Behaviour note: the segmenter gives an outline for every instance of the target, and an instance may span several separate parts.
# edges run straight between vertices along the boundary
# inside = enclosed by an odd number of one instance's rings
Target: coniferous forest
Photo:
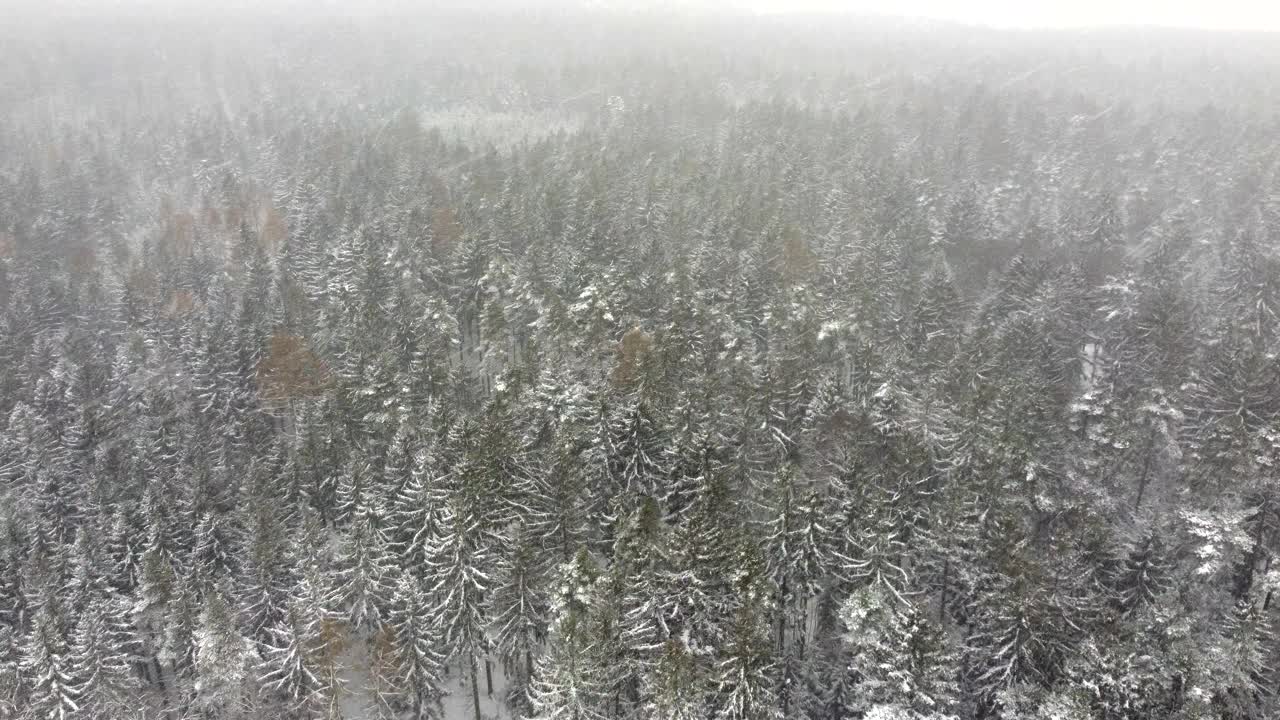
[[[0,27],[0,718],[20,720],[528,719],[541,720],[1266,720],[1280,707],[1280,246],[1280,45],[1275,36],[1150,30],[1012,31],[863,19],[456,10],[433,12],[26,19]]]

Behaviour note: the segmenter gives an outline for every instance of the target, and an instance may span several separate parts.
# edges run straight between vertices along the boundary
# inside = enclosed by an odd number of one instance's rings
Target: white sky
[[[403,8],[511,6],[541,7],[563,5],[647,8],[653,10],[691,8],[756,11],[761,13],[834,12],[943,20],[1007,28],[1058,28],[1124,25],[1184,27],[1220,30],[1259,30],[1280,32],[1280,0],[0,0],[0,24],[7,9],[53,9],[107,12],[148,8],[163,12],[182,8],[227,9],[295,7],[359,12]]]
[[[761,12],[820,11],[846,11],[855,13],[929,18],[1003,27],[1068,27],[1122,25],[1149,25],[1234,30],[1257,30],[1280,31],[1280,0],[1125,0],[746,0],[746,6]]]

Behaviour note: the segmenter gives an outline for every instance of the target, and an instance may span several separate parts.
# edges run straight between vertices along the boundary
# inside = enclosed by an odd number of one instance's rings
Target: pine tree
[[[549,451],[542,470],[529,481],[529,527],[549,554],[551,562],[566,562],[581,544],[598,540],[613,519],[597,483],[603,481],[604,458],[598,447],[584,450],[580,439],[556,437],[553,441],[557,447]]]
[[[290,604],[283,618],[267,628],[267,639],[263,646],[263,657],[259,669],[259,682],[264,689],[280,696],[285,710],[292,717],[313,717],[323,712],[329,703],[328,692],[330,688],[326,676],[326,665],[332,662],[327,656],[330,652],[324,636],[326,631],[324,614],[308,613],[306,601]]]
[[[725,720],[774,720],[782,717],[775,689],[776,683],[771,676],[773,665],[773,656],[769,651],[767,628],[759,611],[754,605],[759,599],[747,598],[737,610],[717,669],[719,706],[714,717]]]
[[[809,610],[835,558],[828,558],[829,539],[822,504],[791,465],[785,465],[762,491],[762,514],[766,519],[762,532],[769,576],[776,591],[773,604],[773,639],[779,665],[778,678],[780,707],[784,714],[791,712],[794,702],[791,694],[804,688],[799,674],[807,658],[809,635]],[[808,704],[802,698],[798,704]]]
[[[626,677],[623,693],[632,701],[644,704],[648,689],[663,681],[656,679],[657,665],[675,628],[669,625],[666,567],[669,560],[665,545],[665,532],[657,501],[646,497],[620,530],[613,551],[613,562],[609,572],[622,589],[615,601],[617,606],[620,661],[613,671]],[[682,656],[679,660],[692,662],[692,657]]]
[[[700,661],[707,662],[706,651],[723,643],[729,631],[727,624],[733,621],[732,608],[734,591],[730,584],[733,573],[737,572],[742,528],[733,511],[734,505],[728,494],[727,481],[718,473],[712,473],[699,489],[687,520],[675,528],[670,539],[671,561],[659,580],[661,589],[656,608],[667,636],[683,637]]]
[[[1118,587],[1119,602],[1124,611],[1131,612],[1156,601],[1160,594],[1168,587],[1171,568],[1165,554],[1162,540],[1158,531],[1152,531],[1135,545],[1126,559]]]
[[[233,531],[220,513],[206,513],[199,519],[195,532],[195,543],[190,562],[196,582],[202,585],[216,583],[232,576],[236,570],[232,561],[233,546]]]
[[[1220,630],[1220,636],[1206,654],[1203,674],[1197,679],[1210,694],[1213,702],[1227,717],[1258,717],[1266,706],[1266,699],[1273,691],[1266,662],[1266,646],[1271,640],[1271,630],[1263,615],[1262,609],[1254,598],[1244,598],[1233,607]]]
[[[15,642],[13,626],[3,625],[0,628],[0,712],[16,716],[22,683],[20,674],[20,656]]]
[[[538,569],[536,548],[529,533],[515,532],[512,545],[499,559],[491,600],[495,647],[502,656],[511,685],[508,695],[508,704],[513,705],[513,710],[528,710],[522,706],[527,698],[527,688],[533,674],[533,657],[545,639],[549,611],[543,591],[541,574]]]
[[[555,618],[547,652],[539,661],[530,687],[531,717],[536,720],[592,720],[607,718],[604,678],[595,654],[600,649],[595,645],[589,613],[593,599],[592,594],[598,575],[597,569],[585,550],[580,550],[573,560],[560,566],[552,601],[552,611]]]
[[[677,637],[667,641],[645,689],[645,694],[649,699],[644,711],[651,716],[667,718],[674,720],[697,720],[706,717],[707,708],[703,690],[705,679],[698,676],[695,664],[689,656],[689,651]]]
[[[77,716],[80,710],[74,660],[67,640],[64,620],[56,603],[46,602],[37,609],[30,632],[23,644],[18,669],[21,677],[28,686],[28,714],[39,720],[68,720]]]
[[[174,695],[184,697],[194,690],[197,643],[196,635],[199,627],[200,602],[195,590],[180,576],[174,587],[172,597],[165,607],[158,649],[155,656],[155,677],[162,683],[167,672],[172,674],[174,685]]]
[[[491,565],[491,555],[481,522],[472,505],[463,498],[454,497],[449,515],[441,523],[438,536],[428,541],[428,581],[434,602],[434,613],[440,626],[443,647],[447,648],[450,658],[461,659],[468,677],[476,720],[480,720],[479,662],[489,649],[489,639],[486,632],[487,594],[492,581],[488,569]]]
[[[317,668],[316,674],[323,682],[319,697],[325,701],[325,713],[331,716],[338,705],[338,700],[345,686],[345,680],[339,676],[338,657],[345,645],[347,634],[345,623],[341,622],[342,613],[335,608],[330,578],[316,558],[307,558],[300,562],[301,569],[299,581],[291,598],[291,603],[296,606],[300,617],[307,623],[308,632],[317,648],[313,658]],[[295,554],[306,553],[305,546]]]
[[[440,628],[431,622],[432,607],[428,596],[417,579],[407,574],[402,576],[397,586],[389,622],[394,635],[393,643],[399,660],[396,679],[404,694],[409,698],[412,716],[416,720],[441,717],[440,701],[443,692],[440,674],[444,659],[439,652],[440,641],[439,632]]]
[[[401,553],[403,566],[411,572],[420,573],[425,571],[427,559],[427,547],[431,538],[436,537],[447,511],[448,489],[443,472],[438,466],[438,459],[430,446],[416,450],[409,479],[392,500],[389,509],[391,522],[394,528],[392,535],[393,545]]]
[[[185,622],[171,623],[173,607],[184,598],[185,588],[179,584],[174,568],[167,553],[158,545],[154,545],[143,552],[137,595],[137,602],[133,608],[133,618],[143,660],[149,667],[146,671],[150,681],[165,687],[165,669],[162,665],[172,659],[168,651],[169,639],[177,629],[189,629]],[[178,620],[187,620],[179,615]]]
[[[872,586],[855,592],[842,606],[841,615],[847,630],[845,636],[852,662],[851,671],[855,683],[850,694],[848,709],[850,713],[869,713],[878,708],[891,708],[907,717],[948,718],[956,706],[956,669],[946,651],[943,637],[913,603],[900,600],[885,589]]]
[[[392,590],[390,559],[386,537],[380,525],[381,521],[376,512],[363,506],[356,510],[349,528],[343,539],[337,556],[334,591],[337,605],[345,609],[352,627],[364,632],[372,633],[381,627]]]
[[[106,597],[92,599],[81,613],[72,637],[70,653],[76,685],[76,693],[80,716],[87,718],[100,718],[104,720],[119,717],[134,704],[139,688],[128,654],[127,644],[129,631],[121,626],[116,614],[119,604]]]
[[[337,524],[344,525],[350,522],[361,512],[370,508],[376,501],[373,485],[372,471],[368,463],[364,461],[360,453],[351,455],[351,460],[346,463],[336,482],[336,499],[334,519]]]
[[[110,591],[109,581],[103,571],[107,566],[101,544],[87,526],[82,526],[77,532],[73,553],[71,573],[66,589],[72,599],[72,607],[77,612],[81,612],[92,599],[105,595]]]
[[[290,591],[297,580],[297,568],[289,551],[286,534],[294,524],[285,516],[282,499],[268,499],[261,502],[259,506],[250,510],[249,535],[243,555],[244,559],[240,596],[246,630],[250,639],[264,641],[272,628],[284,620]]]
[[[259,659],[255,650],[248,640],[242,636],[237,628],[232,609],[221,589],[215,587],[206,593],[194,637],[195,704],[205,712],[216,717],[235,718],[247,716],[255,678],[252,671]]]
[[[629,498],[641,495],[654,495],[662,471],[658,429],[652,415],[651,409],[641,400],[634,400],[621,408],[610,420],[609,430],[608,463],[610,478],[618,498]]]

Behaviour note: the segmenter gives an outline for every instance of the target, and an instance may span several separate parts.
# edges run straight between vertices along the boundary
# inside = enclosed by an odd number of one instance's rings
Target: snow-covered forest
[[[835,18],[672,16],[600,12],[405,12],[394,16],[182,15],[0,20],[0,718],[7,720],[510,719],[565,720],[1266,720],[1280,712],[1280,317],[1280,43],[1275,36],[1142,30],[1023,32]]]

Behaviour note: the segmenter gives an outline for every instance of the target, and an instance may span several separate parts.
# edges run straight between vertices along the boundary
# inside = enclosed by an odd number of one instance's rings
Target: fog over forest
[[[0,720],[1273,720],[1280,711],[1280,276],[1280,33],[1140,27],[1011,29],[855,15],[755,12],[727,4],[349,3],[23,2],[0,27]]]

